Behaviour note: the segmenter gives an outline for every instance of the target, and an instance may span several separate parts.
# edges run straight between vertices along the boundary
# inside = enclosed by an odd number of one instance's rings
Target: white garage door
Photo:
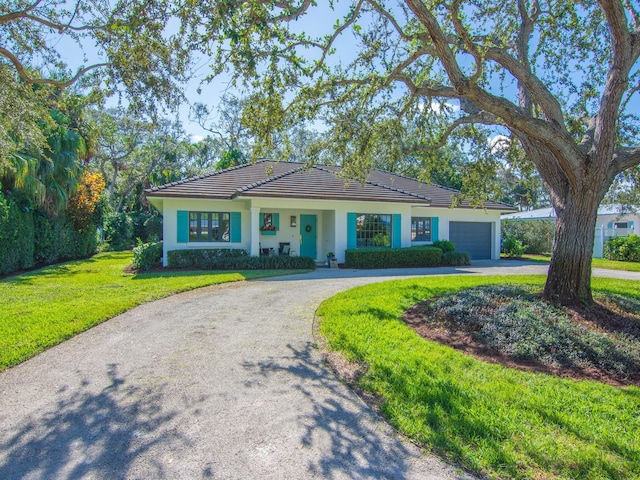
[[[449,240],[454,243],[456,251],[465,252],[469,253],[472,260],[491,259],[491,252],[492,248],[491,237],[491,223],[485,222],[450,222],[449,227]]]

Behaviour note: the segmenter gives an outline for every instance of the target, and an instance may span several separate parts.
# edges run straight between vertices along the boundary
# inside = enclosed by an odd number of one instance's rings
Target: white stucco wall
[[[151,202],[163,211],[164,251],[165,265],[168,251],[176,249],[201,248],[241,248],[251,252],[252,245],[251,208],[262,213],[279,213],[279,229],[275,235],[263,235],[258,233],[258,243],[261,248],[273,248],[276,252],[280,242],[289,242],[293,256],[300,253],[300,214],[313,214],[317,216],[317,260],[325,260],[327,252],[334,252],[339,262],[344,262],[344,257],[347,246],[347,213],[352,212],[358,213],[402,215],[402,226],[401,243],[402,247],[412,246],[411,237],[411,216],[439,217],[439,239],[449,239],[449,221],[490,222],[492,225],[492,258],[497,259],[500,254],[500,212],[477,209],[453,209],[424,207],[400,203],[390,203],[338,201],[303,199],[283,199],[249,198],[230,200],[212,200],[159,198],[153,197]],[[177,214],[179,210],[194,211],[207,211],[240,212],[242,216],[241,243],[217,242],[177,243]],[[296,227],[290,227],[290,216],[296,216]]]

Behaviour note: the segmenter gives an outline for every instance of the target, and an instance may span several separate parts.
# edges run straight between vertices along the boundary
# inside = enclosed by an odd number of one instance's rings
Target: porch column
[[[259,219],[260,207],[250,207],[251,216],[250,219],[250,237],[251,241],[250,250],[250,256],[259,256],[260,252],[259,223]]]

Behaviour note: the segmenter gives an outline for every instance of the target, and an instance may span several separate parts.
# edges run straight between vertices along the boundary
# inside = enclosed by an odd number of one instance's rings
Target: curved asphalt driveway
[[[395,278],[429,274],[464,273],[478,274],[543,273],[547,267],[512,262],[478,262],[477,266],[451,269],[363,271],[321,269],[309,274],[203,288],[138,307],[0,374],[0,479],[161,478],[176,479],[219,478],[223,479],[392,478],[399,479],[466,478],[459,472],[399,437],[328,370],[312,340],[313,313],[321,301],[340,291],[363,284]],[[640,274],[612,273],[640,280]]]

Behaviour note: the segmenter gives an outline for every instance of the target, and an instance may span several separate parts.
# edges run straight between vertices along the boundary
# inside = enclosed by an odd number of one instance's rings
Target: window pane
[[[412,217],[411,230],[411,241],[431,241],[431,217]]]
[[[189,212],[189,242],[226,242],[230,241],[230,213],[226,212],[222,213],[218,212]]]
[[[356,243],[357,247],[389,247],[391,244],[391,215],[381,214],[359,214],[356,219]]]
[[[198,220],[199,214],[196,212],[189,212],[189,241],[198,241]]]

